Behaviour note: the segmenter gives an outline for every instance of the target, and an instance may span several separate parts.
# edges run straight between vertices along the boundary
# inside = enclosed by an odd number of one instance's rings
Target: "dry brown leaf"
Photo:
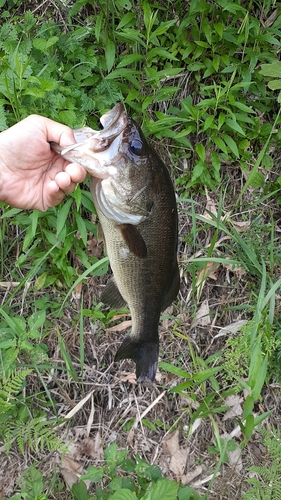
[[[211,321],[209,313],[209,308],[208,299],[205,299],[197,311],[196,316],[191,326],[191,328],[193,328],[198,325],[202,326],[206,326],[212,323],[211,322]]]
[[[206,202],[205,211],[203,217],[207,219],[208,220],[213,220],[213,217],[211,217],[210,213],[217,217],[217,212],[216,205],[212,199],[209,196],[206,189],[207,204]]]
[[[183,475],[186,465],[189,453],[189,448],[179,448],[179,431],[178,429],[164,438],[163,443],[163,452],[171,457],[169,468],[175,475],[177,481],[180,481]]]
[[[82,281],[77,284],[72,292],[72,297],[76,300],[80,300],[81,298],[82,285]]]
[[[243,232],[247,230],[250,226],[250,221],[237,221],[231,220],[232,223],[238,232]]]
[[[217,280],[217,271],[220,265],[221,264],[215,264],[212,262],[208,262],[200,271],[198,274],[196,285],[197,287],[201,287],[202,288],[202,284],[207,278],[211,278],[215,280]]]
[[[107,332],[111,332],[114,331],[119,332],[124,330],[132,326],[132,320],[126,320],[116,325],[115,325],[106,329]]]
[[[214,338],[217,338],[224,335],[236,333],[247,323],[247,320],[239,320],[226,326],[220,329],[218,333]]]
[[[70,490],[74,483],[78,482],[80,475],[83,473],[83,469],[81,465],[77,462],[73,460],[68,454],[64,455],[59,463],[60,470],[65,482]]]
[[[132,427],[129,432],[127,438],[127,445],[131,447],[133,446],[135,433],[135,427]]]
[[[246,274],[246,270],[240,266],[228,264],[223,264],[223,266],[226,270],[226,279],[229,284],[230,282],[230,272],[232,273],[240,280],[242,276]]]
[[[20,282],[10,281],[6,281],[4,282],[0,282],[0,287],[8,288],[10,287],[14,287],[20,285]]]
[[[126,314],[118,314],[114,315],[111,319],[111,321],[116,321],[122,318],[126,317],[130,317],[132,316],[128,313]]]
[[[163,443],[163,452],[171,456],[173,456],[179,449],[179,430],[175,430],[175,431],[169,434],[164,438]]]
[[[202,473],[203,469],[201,465],[198,465],[197,467],[186,474],[182,476],[181,482],[185,485],[189,484],[197,477]]]
[[[103,251],[103,245],[101,245],[97,238],[93,237],[87,241],[88,255],[93,256],[99,259],[102,257]]]
[[[227,453],[229,461],[229,464],[238,471],[241,471],[243,467],[242,460],[242,451],[237,445],[237,448],[233,451],[228,451]]]
[[[189,455],[190,449],[188,448],[180,448],[171,458],[170,464],[169,466],[170,470],[174,473],[177,481],[181,481],[184,471],[186,467],[187,461]]]
[[[136,374],[134,373],[127,373],[129,374],[124,374],[119,376],[119,379],[123,382],[128,382],[132,384],[136,385]]]
[[[216,280],[217,278],[217,271],[219,267],[219,264],[215,264],[212,262],[208,262],[200,271],[198,274],[196,283],[197,291],[197,300],[199,300],[202,293],[203,288],[206,283],[207,278],[210,278]]]
[[[243,398],[238,395],[231,395],[233,396],[228,396],[225,400],[225,404],[231,408],[223,415],[222,421],[225,421],[231,418],[242,415],[243,411],[241,404],[239,404],[243,402]]]

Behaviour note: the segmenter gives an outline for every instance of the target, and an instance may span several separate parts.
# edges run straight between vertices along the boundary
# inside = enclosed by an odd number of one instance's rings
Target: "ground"
[[[154,139],[152,143],[168,166],[176,187],[179,216],[179,249],[178,258],[181,276],[181,286],[177,299],[163,314],[160,326],[160,366],[154,385],[136,384],[133,361],[114,363],[114,356],[125,335],[130,317],[128,313],[117,315],[108,323],[97,315],[83,318],[82,327],[79,318],[83,300],[83,309],[94,310],[109,275],[101,277],[89,277],[73,291],[59,318],[50,313],[47,319],[50,325],[45,339],[53,369],[39,374],[33,371],[28,377],[24,396],[33,399],[32,408],[46,411],[50,419],[56,415],[69,419],[58,427],[57,433],[69,446],[66,454],[41,450],[39,441],[35,451],[26,446],[21,454],[14,440],[7,455],[4,443],[0,442],[0,498],[10,497],[17,491],[20,476],[34,461],[47,479],[56,471],[64,486],[56,498],[63,500],[71,497],[68,490],[79,475],[91,465],[100,466],[103,462],[104,449],[115,441],[120,449],[128,449],[131,456],[138,454],[148,462],[159,466],[164,476],[190,486],[203,495],[210,485],[209,498],[213,500],[242,499],[243,494],[249,487],[247,480],[254,475],[249,469],[252,465],[266,465],[270,460],[259,429],[254,432],[246,445],[240,448],[244,438],[239,421],[247,394],[246,390],[230,394],[235,381],[215,369],[232,359],[246,372],[239,375],[247,377],[247,363],[241,350],[239,359],[235,358],[237,350],[225,349],[228,338],[235,339],[244,323],[252,318],[254,311],[244,306],[259,292],[256,275],[246,272],[242,263],[252,255],[241,256],[241,265],[232,265],[226,260],[237,259],[237,242],[221,227],[217,234],[211,223],[220,211],[221,221],[236,229],[243,239],[246,232],[248,241],[256,241],[256,251],[266,255],[269,241],[258,229],[274,223],[278,249],[280,238],[280,208],[275,198],[269,198],[257,204],[262,196],[262,190],[248,188],[242,202],[236,203],[246,178],[239,165],[222,165],[222,185],[215,191],[195,189],[186,194],[176,183],[176,177],[193,168],[183,160],[174,165],[170,140],[163,145]],[[270,377],[263,389],[262,396],[255,404],[254,413],[257,418],[272,409],[272,414],[262,422],[262,428],[280,427],[280,383]],[[14,309],[18,314],[29,315],[29,302],[25,302],[26,295],[38,298],[49,292],[51,301],[62,302],[59,296],[66,293],[56,283],[47,290],[35,291],[35,278],[24,291],[19,291],[13,299]],[[68,376],[70,372],[59,369],[66,363],[58,342],[58,331],[62,338],[77,377]],[[218,435],[222,442],[233,439],[233,448],[226,450],[227,461],[219,465]],[[8,273],[0,289],[1,305],[15,286]],[[200,373],[201,379],[192,378],[191,386],[176,392],[171,391],[185,380],[179,370],[184,370],[193,376]],[[200,270],[198,259],[208,257],[210,248],[215,249],[222,262],[210,263]],[[88,250],[99,257],[103,256],[103,245],[89,234]],[[277,166],[272,172],[265,172],[268,182],[276,180],[279,170]],[[81,330],[84,338],[84,364],[81,370]],[[280,295],[276,294],[275,313],[280,314]],[[46,408],[46,392],[54,402]],[[204,380],[203,374],[207,369],[215,371]],[[164,363],[173,364],[176,369],[170,372]],[[276,263],[275,280],[280,276],[280,268]],[[77,258],[77,266],[82,265]]]

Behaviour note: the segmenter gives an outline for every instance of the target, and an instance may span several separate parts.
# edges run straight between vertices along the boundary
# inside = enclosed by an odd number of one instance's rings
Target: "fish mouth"
[[[114,165],[118,160],[120,156],[119,151],[121,147],[125,130],[128,124],[128,117],[125,111],[122,103],[117,103],[114,107],[99,119],[104,128],[100,132],[87,127],[73,131],[76,141],[76,143],[63,148],[52,142],[51,147],[69,161],[78,163],[84,167],[91,175],[99,179],[105,179],[116,174],[117,170]]]
[[[103,115],[100,119],[100,121],[104,128],[100,131],[96,132],[92,137],[93,143],[91,148],[94,153],[98,153],[107,149],[113,142],[116,138],[120,136],[121,141],[121,135],[127,126],[128,122],[128,118],[125,112],[124,107],[122,103],[117,103],[112,109]]]

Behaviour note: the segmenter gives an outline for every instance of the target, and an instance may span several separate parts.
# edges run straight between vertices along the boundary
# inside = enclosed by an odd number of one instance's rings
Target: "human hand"
[[[88,174],[82,166],[65,160],[51,149],[49,142],[53,141],[63,146],[76,142],[71,128],[39,115],[31,115],[0,134],[0,200],[16,208],[46,210],[50,207],[58,205],[66,194],[72,193],[77,183],[82,182]]]

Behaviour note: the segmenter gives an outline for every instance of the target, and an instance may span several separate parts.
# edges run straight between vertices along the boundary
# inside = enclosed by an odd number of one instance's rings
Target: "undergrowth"
[[[236,306],[226,305],[229,314],[239,311],[246,323],[226,341],[223,349],[203,358],[194,349],[188,334],[175,326],[173,333],[189,346],[192,368],[189,372],[170,359],[160,363],[161,370],[179,378],[169,394],[193,399],[197,409],[189,413],[190,430],[197,419],[208,418],[217,432],[213,417],[227,412],[224,397],[243,391],[247,394],[239,424],[242,434],[241,447],[245,447],[256,428],[270,413],[254,417],[255,402],[261,401],[264,384],[280,381],[280,321],[278,314],[279,274],[281,250],[279,234],[275,229],[276,212],[280,209],[281,176],[278,166],[280,155],[280,77],[281,16],[279,3],[218,0],[214,3],[203,0],[156,2],[121,0],[79,0],[75,2],[46,2],[42,5],[14,0],[0,0],[0,132],[32,113],[42,114],[76,129],[87,124],[97,130],[100,116],[121,100],[164,159],[169,162],[180,202],[190,209],[180,208],[180,217],[190,218],[191,230],[183,235],[180,247],[187,244],[190,258],[181,258],[182,274],[191,281],[191,301],[194,314],[211,271],[209,263],[230,269],[230,282],[240,290],[236,270],[242,269],[247,299]],[[73,361],[67,343],[54,322],[63,320],[66,309],[88,278],[102,276],[108,271],[108,260],[88,250],[96,245],[97,231],[94,206],[86,182],[60,205],[45,212],[16,210],[1,204],[0,250],[1,254],[0,280],[5,285],[0,310],[0,360],[2,384],[0,388],[0,434],[8,452],[15,443],[21,452],[65,449],[55,431],[61,421],[45,376],[53,371],[50,337],[55,333],[67,388],[72,380],[80,384],[85,362],[83,321],[97,322],[106,330],[111,319],[125,311],[109,312],[81,303],[77,316],[71,318],[72,327],[79,330],[79,354]],[[113,447],[123,466],[122,478],[109,469],[109,458],[102,469],[91,468],[72,489],[73,498],[171,499],[206,498],[216,476],[211,481],[203,498],[193,490],[163,478],[159,469],[144,463],[139,456],[132,462]],[[13,498],[48,499],[42,474],[31,467],[30,476]],[[217,213],[204,213],[200,205],[190,199],[202,196],[206,187],[217,200]],[[31,373],[40,389],[36,406],[25,386]],[[218,458],[216,472],[224,461],[226,452],[217,433],[215,450]],[[109,476],[93,495],[87,492],[83,478],[96,483]],[[250,225],[241,232],[233,222],[245,222],[249,213]],[[197,243],[202,234],[206,234],[206,246]],[[135,471],[138,483],[125,474]],[[147,418],[147,426],[158,428]],[[221,307],[219,315],[227,314]]]

